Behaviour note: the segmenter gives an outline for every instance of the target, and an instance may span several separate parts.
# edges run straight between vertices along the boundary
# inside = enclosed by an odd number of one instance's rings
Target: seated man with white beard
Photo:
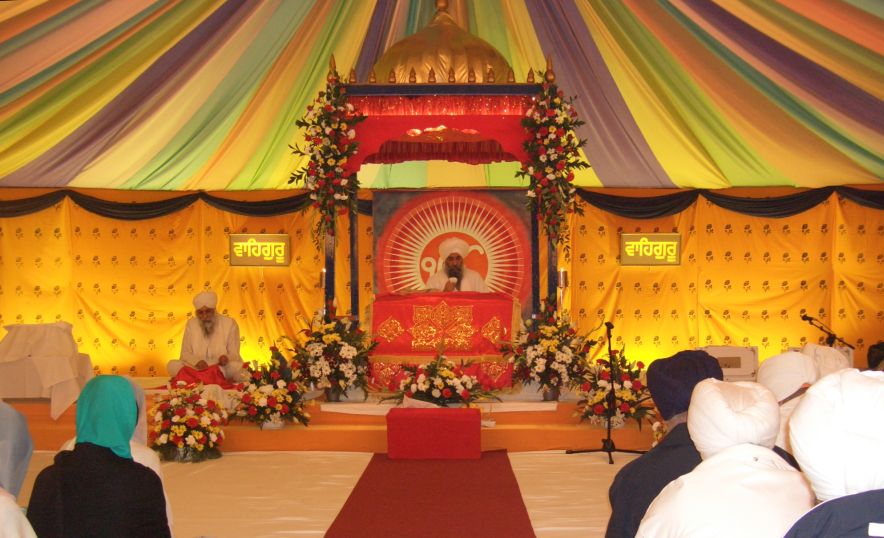
[[[490,291],[479,273],[464,266],[464,258],[469,254],[469,246],[467,242],[457,237],[449,237],[441,242],[439,246],[439,253],[442,263],[439,271],[428,279],[426,287],[428,291],[469,291],[486,293]]]
[[[168,361],[167,368],[174,381],[201,382],[205,384],[227,384],[241,381],[243,362],[240,356],[240,335],[237,323],[230,317],[217,313],[216,309],[218,298],[214,292],[207,291],[197,294],[193,301],[196,315],[187,322],[182,340],[180,359]]]

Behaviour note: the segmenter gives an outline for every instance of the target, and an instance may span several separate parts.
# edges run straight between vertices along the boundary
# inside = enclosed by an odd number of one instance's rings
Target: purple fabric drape
[[[640,131],[614,81],[573,0],[527,0],[526,3],[544,52],[553,58],[556,81],[567,95],[579,95],[574,104],[579,116],[587,123],[576,131],[579,137],[588,140],[584,150],[603,185],[607,187],[656,187],[671,188],[675,186],[654,155]]]
[[[396,5],[396,0],[378,0],[373,13],[355,68],[358,82],[363,83],[367,82],[371,69],[384,52],[383,45],[391,29],[393,15]]]
[[[717,4],[703,0],[685,0],[686,4],[703,18],[767,65],[822,101],[827,103],[840,112],[854,121],[884,135],[884,103],[880,100],[828,70],[784,46],[731,14]]]
[[[149,107],[156,95],[163,91],[171,91],[177,88],[167,88],[167,82],[186,71],[188,66],[199,66],[204,55],[216,50],[216,42],[221,40],[256,8],[258,4],[241,0],[229,0],[162,56],[130,85],[100,111],[60,142],[39,157],[4,178],[0,179],[0,184],[7,182],[14,185],[25,184],[34,187],[57,187],[66,185],[75,177],[127,127],[132,118]]]

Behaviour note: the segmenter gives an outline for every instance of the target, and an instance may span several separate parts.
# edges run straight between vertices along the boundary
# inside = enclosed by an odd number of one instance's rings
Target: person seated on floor
[[[479,273],[464,266],[464,260],[469,252],[470,248],[467,242],[457,237],[449,237],[441,242],[439,246],[439,258],[442,262],[439,270],[428,279],[426,286],[428,291],[466,291],[486,293],[490,291]]]
[[[838,349],[830,346],[808,343],[800,350],[803,354],[807,355],[813,359],[817,368],[820,378],[839,370],[852,367],[850,360],[845,354]]]
[[[118,376],[100,376],[92,379],[84,386],[76,405],[76,428],[77,442],[73,451],[62,451],[55,456],[54,463],[39,473],[34,484],[26,515],[39,537],[90,536],[171,537],[166,515],[165,500],[161,481],[155,472],[133,460],[129,443],[136,426],[138,415],[134,392],[130,383]]]
[[[796,519],[814,505],[813,492],[802,474],[771,450],[779,430],[779,406],[773,394],[760,384],[752,382],[726,382],[708,379],[696,384],[688,411],[688,431],[703,460],[693,471],[678,478],[666,486],[650,505],[635,536],[658,538],[680,536],[754,537],[782,536]]]
[[[651,363],[647,371],[647,386],[659,412],[666,424],[667,433],[660,443],[643,455],[625,465],[617,474],[609,490],[609,498],[612,510],[605,537],[612,538],[634,536],[650,503],[669,482],[693,470],[702,460],[691,439],[686,424],[688,407],[693,389],[698,382],[708,378],[723,379],[723,372],[717,360],[704,351],[682,351],[669,358],[659,359]]]
[[[10,538],[31,538],[36,536],[18,504],[16,498],[24,481],[33,448],[33,443],[28,428],[26,419],[16,410],[0,399],[0,536]]]
[[[808,387],[818,380],[819,375],[814,359],[804,354],[796,351],[788,351],[768,358],[760,365],[757,375],[757,381],[771,391],[779,402],[780,418],[780,426],[774,450],[791,464],[798,469],[798,464],[793,458],[788,436],[790,418],[795,408],[799,403]]]
[[[129,378],[124,377],[131,385],[134,393],[138,416],[135,428],[129,442],[132,458],[136,462],[154,471],[163,483],[163,477],[160,460],[157,452],[147,446],[147,423],[145,407],[146,402],[144,389]],[[171,505],[163,487],[166,506],[166,514],[170,530],[172,527],[172,520]],[[74,450],[77,440],[76,435],[63,444],[60,450],[65,451]]]
[[[868,370],[877,371],[884,371],[884,342],[879,342],[869,347],[867,355],[868,366]]]
[[[243,362],[240,355],[240,332],[235,320],[216,311],[218,300],[217,293],[210,291],[205,291],[196,295],[193,300],[196,315],[186,323],[179,360],[170,360],[166,365],[173,384],[178,381],[190,383],[201,382],[205,384],[229,385],[243,380]]]
[[[826,376],[810,387],[791,417],[790,439],[794,454],[818,499],[821,503],[802,516],[784,536],[791,538],[846,536],[884,536],[884,467],[881,463],[881,457],[884,452],[884,428],[881,421],[884,416],[884,372],[866,371],[847,369]]]

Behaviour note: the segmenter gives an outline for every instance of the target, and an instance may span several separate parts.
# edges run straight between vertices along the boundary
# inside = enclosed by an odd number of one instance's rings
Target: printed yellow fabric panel
[[[59,320],[71,322],[80,352],[89,354],[96,369],[104,373],[166,376],[165,363],[179,354],[184,325],[193,312],[192,296],[207,288],[219,293],[218,311],[235,319],[240,326],[243,357],[247,360],[267,360],[270,345],[281,343],[284,336],[295,338],[322,304],[319,276],[322,261],[309,236],[310,213],[266,217],[250,217],[224,212],[200,202],[171,215],[142,221],[113,220],[89,213],[66,199],[54,207],[34,214],[0,221],[0,324],[49,322]],[[228,233],[284,233],[292,236],[292,259],[290,267],[230,267]]]
[[[824,204],[794,216],[779,218],[754,217],[722,209],[699,197],[698,202],[677,216],[645,220],[623,219],[587,206],[585,216],[573,218],[570,307],[581,329],[597,338],[604,337],[603,321],[614,321],[614,348],[624,347],[628,358],[645,362],[691,348],[709,345],[758,346],[760,360],[809,343],[823,343],[826,335],[800,318],[804,314],[815,317],[855,347],[855,366],[866,365],[866,349],[884,334],[884,213],[832,196]],[[618,232],[681,232],[682,253],[680,266],[630,267],[618,265]],[[595,347],[595,355],[604,352],[604,345]]]

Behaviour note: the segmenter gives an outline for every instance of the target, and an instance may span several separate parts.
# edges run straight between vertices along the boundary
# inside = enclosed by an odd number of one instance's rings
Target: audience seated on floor
[[[145,407],[145,394],[143,388],[126,377],[124,377],[132,386],[138,411],[138,418],[135,429],[129,442],[132,458],[136,462],[154,471],[162,482],[163,478],[160,459],[157,452],[147,446],[147,423]],[[167,518],[171,530],[172,527],[172,519],[171,506],[163,486]],[[77,440],[76,436],[63,444],[60,450],[74,451]]]
[[[789,351],[784,353],[770,357],[761,364],[757,374],[757,381],[771,391],[779,402],[780,416],[780,426],[774,450],[792,464],[798,466],[792,455],[788,436],[790,416],[803,397],[804,391],[818,379],[819,375],[817,366],[813,359],[807,355],[796,351]]]
[[[669,482],[691,471],[702,461],[689,435],[686,422],[692,391],[697,383],[708,378],[723,379],[723,372],[717,360],[704,351],[682,351],[671,357],[652,362],[647,371],[647,385],[655,404],[666,424],[667,434],[658,444],[645,454],[624,466],[617,474],[609,490],[609,498],[612,510],[605,535],[609,538],[634,536],[645,513],[651,502]]]
[[[33,445],[26,420],[19,412],[0,399],[0,536],[7,538],[31,538],[36,536],[16,500],[25,477],[33,449]]]
[[[694,470],[667,485],[649,507],[636,536],[657,538],[683,536],[747,537],[782,536],[796,520],[814,504],[813,492],[803,475],[772,451],[779,428],[779,410],[775,396],[761,384],[750,382],[725,382],[709,378],[696,385],[688,411],[688,430],[703,460]]]
[[[138,418],[138,410],[132,385],[120,376],[99,376],[88,382],[78,398],[76,413],[76,430],[77,442],[73,451],[62,451],[55,456],[54,463],[39,473],[35,482],[28,507],[27,516],[39,537],[87,536],[171,537],[166,514],[165,500],[161,480],[154,471],[132,460],[130,444]]]
[[[847,536],[884,536],[884,435],[884,372],[860,372],[854,369],[847,369],[829,375],[821,379],[810,388],[793,414],[790,436],[794,454],[810,482],[818,500],[822,502],[800,518],[785,536],[789,538]]]

